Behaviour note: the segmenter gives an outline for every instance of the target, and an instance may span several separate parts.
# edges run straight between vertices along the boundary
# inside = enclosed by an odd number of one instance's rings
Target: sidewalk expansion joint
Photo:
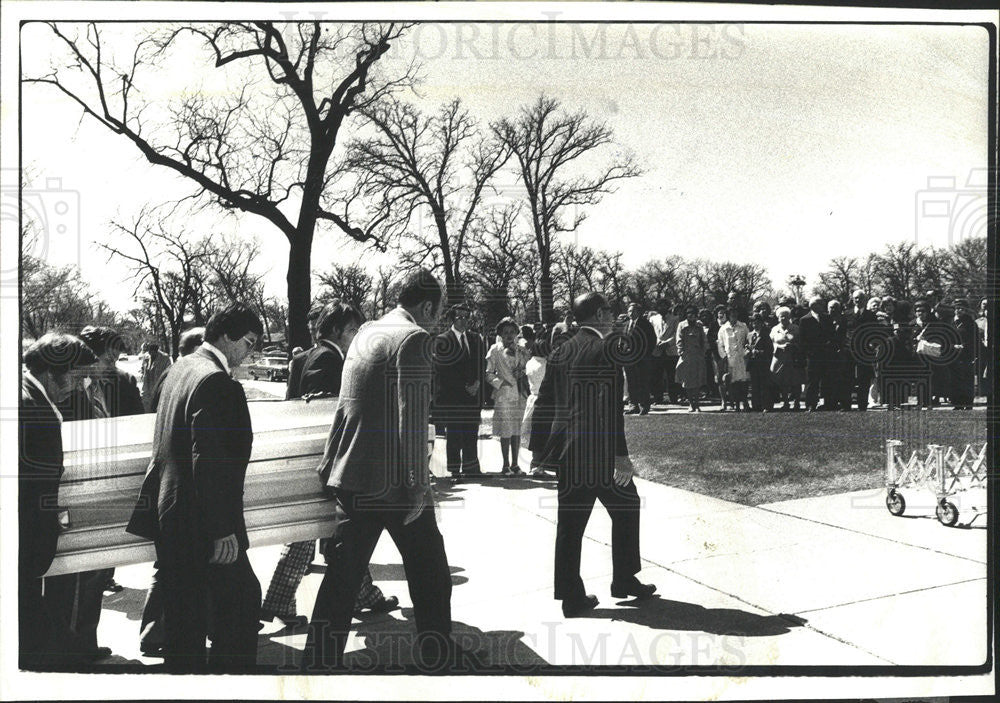
[[[886,599],[906,595],[934,590],[959,585],[981,581],[984,582],[988,579],[984,576],[949,583],[919,588],[866,598],[800,611],[802,613],[809,613],[822,612],[827,610]]]
[[[958,555],[922,545],[914,544],[889,537],[878,535],[852,528],[834,524],[811,518],[785,513],[773,508],[763,507],[756,507],[760,510],[784,517],[788,517],[829,527],[899,545],[920,549],[945,556],[968,561],[985,566],[988,561],[975,558]]]

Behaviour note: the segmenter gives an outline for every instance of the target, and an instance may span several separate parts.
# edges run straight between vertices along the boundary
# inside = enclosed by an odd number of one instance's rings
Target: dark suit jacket
[[[27,379],[22,378],[19,406],[19,462],[18,466],[19,516],[19,568],[25,577],[40,577],[47,571],[54,559],[59,531],[57,499],[60,479],[64,471],[60,421],[40,390]]]
[[[289,375],[286,388],[285,400],[297,398],[302,397],[301,384],[302,370],[309,353],[314,347],[310,348],[292,356],[289,367]]]
[[[116,368],[112,374],[106,375],[96,375],[92,377],[93,381],[101,386],[110,416],[115,417],[141,414],[145,413],[136,378],[126,371]],[[154,392],[154,396],[158,389],[158,388]]]
[[[364,324],[353,342],[344,365],[340,396],[324,454],[318,470],[325,485],[388,502],[402,503],[409,499],[405,487],[428,473],[427,446],[432,373],[429,334],[398,307],[378,320]]]
[[[819,321],[810,313],[801,317],[799,321],[800,335],[800,345],[807,360],[812,361],[828,361],[833,358],[835,351],[835,330],[829,315],[821,313]]]
[[[478,334],[471,332],[465,334],[469,349],[468,355],[464,352],[455,334],[450,329],[435,337],[433,350],[434,366],[434,417],[436,421],[474,419],[478,417],[482,404],[484,390],[485,356],[482,340]],[[464,386],[479,381],[479,390],[473,395],[469,395]]]
[[[635,352],[631,357],[637,359],[646,359],[651,358],[656,346],[656,333],[650,321],[642,314],[635,322],[628,340],[630,345]],[[626,330],[632,323],[632,319],[626,323]]]
[[[582,329],[553,352],[546,369],[546,381],[550,376],[554,411],[549,445],[546,451],[547,459],[556,463],[563,478],[578,486],[610,486],[613,482],[616,456],[628,456],[624,428],[624,409],[621,370],[614,361],[615,355],[609,347],[622,341],[620,337],[610,336],[602,339],[590,329]]]
[[[325,340],[321,340],[318,344],[305,353],[305,358],[301,370],[301,380],[298,387],[300,395],[305,395],[311,393],[324,393],[334,395],[339,395],[341,386],[341,378],[345,359],[333,344]]]
[[[219,361],[206,349],[201,348],[176,362],[164,381],[155,424],[151,461],[127,532],[157,541],[157,558],[161,561],[177,560],[182,564],[205,560],[210,556],[214,540],[234,534],[245,550],[248,545],[243,509],[243,486],[253,439],[250,415],[242,385],[227,375]]]

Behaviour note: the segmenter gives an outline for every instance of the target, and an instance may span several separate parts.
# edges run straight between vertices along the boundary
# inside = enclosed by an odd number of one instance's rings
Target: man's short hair
[[[146,351],[151,355],[156,354],[159,350],[159,344],[156,342],[148,342],[145,346]]]
[[[99,357],[109,350],[116,355],[128,351],[124,341],[114,329],[104,326],[94,326],[88,325],[82,329],[79,336],[87,345],[95,355]]]
[[[332,333],[335,329],[342,331],[350,321],[354,321],[359,325],[363,322],[363,318],[360,312],[350,304],[340,301],[327,305],[319,319],[317,328],[317,332],[320,337],[326,337]]]
[[[597,292],[591,291],[580,295],[574,300],[573,305],[572,312],[576,320],[582,324],[595,318],[600,309],[607,306],[607,302],[604,296]]]
[[[97,357],[87,344],[77,336],[61,333],[47,333],[28,347],[21,358],[30,372],[36,376],[47,371],[58,374],[62,374],[81,366],[88,366],[97,362]]]
[[[216,342],[225,334],[230,340],[235,341],[240,339],[250,332],[254,332],[259,336],[263,336],[263,328],[260,318],[250,307],[242,303],[234,303],[224,309],[213,314],[208,321],[205,327],[204,340],[210,344]]]
[[[315,303],[310,308],[307,314],[307,321],[312,322],[319,320],[327,306],[321,303]],[[336,298],[331,302],[339,302],[340,298]]]
[[[445,320],[448,322],[452,322],[455,318],[458,312],[472,313],[472,307],[465,303],[458,303],[449,307],[444,314]]]
[[[431,302],[435,310],[440,306],[443,295],[440,282],[428,269],[420,269],[409,274],[402,282],[397,298],[397,304],[405,308],[415,307],[425,302]]]
[[[205,327],[198,326],[187,330],[182,333],[179,340],[178,351],[180,356],[186,356],[198,349],[204,341]]]

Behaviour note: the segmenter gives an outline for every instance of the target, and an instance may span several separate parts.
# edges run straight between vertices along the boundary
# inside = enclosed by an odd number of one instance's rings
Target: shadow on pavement
[[[598,608],[582,616],[594,619],[603,618],[622,621],[662,630],[698,631],[719,635],[770,636],[786,634],[793,628],[802,626],[808,621],[798,616],[785,614],[773,615],[763,615],[732,608],[708,608],[695,604],[664,599],[656,596],[648,600],[635,600],[619,601],[624,605],[632,605],[636,607],[610,609]]]
[[[453,622],[453,638],[465,651],[472,652],[484,668],[467,660],[456,668],[443,672],[427,672],[420,669],[413,653],[415,637],[412,607],[397,612],[402,618],[381,614],[360,616],[351,627],[364,640],[365,648],[344,654],[344,669],[328,672],[336,674],[412,674],[430,673],[473,674],[490,669],[495,672],[502,667],[518,667],[526,670],[549,665],[547,661],[522,642],[525,632],[510,630],[485,631],[458,621]],[[272,673],[300,674],[298,667],[302,654],[301,650],[279,641],[271,640],[268,645],[282,649],[277,658],[283,663],[274,665]],[[321,674],[326,672],[309,671],[307,675]]]
[[[369,563],[369,567],[373,580],[378,581],[388,580],[389,581],[406,581],[406,577],[404,568],[402,563],[390,564]],[[466,570],[462,567],[450,566],[451,579],[452,585],[460,585],[469,581],[466,576],[456,575]]]

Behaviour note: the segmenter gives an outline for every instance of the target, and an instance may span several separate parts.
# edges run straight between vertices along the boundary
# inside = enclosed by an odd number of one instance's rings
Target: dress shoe
[[[149,646],[140,648],[140,652],[142,656],[154,658],[164,658],[164,647],[161,645],[151,645]]]
[[[645,407],[644,407],[640,409],[639,414],[642,415],[648,415],[649,413],[649,408]]]
[[[583,597],[578,599],[567,599],[562,601],[562,609],[564,616],[568,618],[577,617],[596,608],[599,602],[598,597],[588,594]]]
[[[624,598],[631,597],[643,599],[651,597],[656,590],[656,584],[644,584],[635,579],[631,583],[621,584],[612,583],[611,588],[611,595],[615,598]]]
[[[355,614],[360,614],[367,610],[369,613],[383,613],[392,611],[398,606],[399,602],[398,597],[394,596],[387,597],[384,597],[372,605],[365,608],[355,608]]]
[[[104,593],[118,593],[124,590],[124,586],[118,583],[114,578],[110,578],[107,582],[104,587]]]

